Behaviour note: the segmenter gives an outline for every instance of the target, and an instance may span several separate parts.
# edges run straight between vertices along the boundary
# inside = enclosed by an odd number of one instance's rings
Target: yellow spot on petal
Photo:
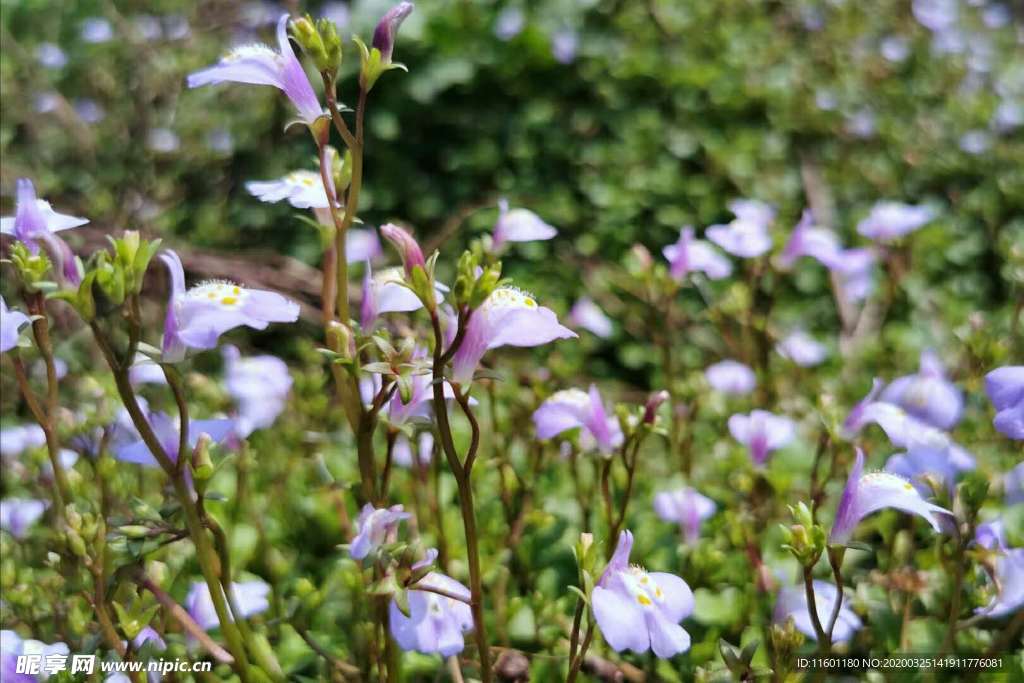
[[[230,296],[226,296],[221,299],[221,304],[228,306],[232,306],[236,304],[238,300],[237,297]]]
[[[907,483],[904,484],[904,489],[909,491],[912,490],[913,490],[913,486],[911,484]]]
[[[652,605],[652,601],[645,595],[638,595],[637,598],[638,603],[644,606],[648,606]]]
[[[658,599],[659,597],[659,599],[663,597],[663,593],[661,589],[660,588],[656,588],[655,594]]]
[[[537,306],[536,302],[531,298],[527,297],[524,300],[524,305],[528,308],[533,308]]]

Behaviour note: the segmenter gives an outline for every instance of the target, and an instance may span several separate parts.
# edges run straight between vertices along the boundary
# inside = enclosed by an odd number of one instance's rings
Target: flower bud
[[[394,44],[396,34],[402,22],[412,13],[414,6],[413,2],[401,2],[389,10],[382,18],[375,29],[372,46],[380,52],[382,64],[387,65],[391,63]]]
[[[647,425],[653,425],[656,418],[657,411],[661,404],[670,398],[667,390],[662,390],[651,395],[646,402],[643,419],[643,423]]]
[[[193,476],[196,481],[204,481],[208,479],[213,475],[215,468],[209,453],[210,444],[212,443],[212,438],[205,432],[200,434],[197,442],[192,454],[192,468]]]
[[[322,73],[329,71],[333,73],[329,60],[327,50],[319,32],[311,17],[307,14],[306,16],[293,20],[291,26],[293,36],[302,49],[313,61],[318,71]]]
[[[406,274],[411,278],[415,267],[419,266],[425,268],[426,264],[421,248],[413,236],[406,230],[396,225],[388,223],[380,227],[381,234],[394,245],[401,255]]]

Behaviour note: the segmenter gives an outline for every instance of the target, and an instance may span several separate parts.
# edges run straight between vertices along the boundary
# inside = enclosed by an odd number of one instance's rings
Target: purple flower
[[[709,366],[705,369],[705,375],[709,383],[714,390],[731,395],[742,395],[749,394],[756,387],[756,380],[754,372],[744,364],[731,360],[724,360]]]
[[[180,259],[174,251],[167,251],[160,255],[168,269],[171,279],[171,288],[164,328],[163,353],[165,362],[176,362],[183,359],[188,348],[207,349],[215,347],[221,334],[242,325],[259,330],[265,329],[272,322],[296,322],[300,310],[297,304],[274,292],[250,289],[224,281],[208,281],[186,290],[184,272]]]
[[[266,611],[269,607],[268,596],[270,592],[270,586],[261,579],[241,582],[232,582],[231,588],[242,618],[246,618]],[[207,582],[200,581],[193,583],[185,601],[185,608],[196,623],[204,630],[209,630],[220,625]]]
[[[580,446],[586,450],[597,448],[604,454],[609,454],[622,443],[623,435],[617,419],[607,415],[600,393],[595,385],[591,386],[588,394],[578,389],[563,390],[555,393],[542,404],[532,415],[539,439],[550,439],[571,429],[580,428]]]
[[[767,229],[774,218],[774,209],[765,203],[755,200],[735,200],[729,204],[729,208],[737,218],[725,225],[713,225],[706,230],[706,237],[729,253],[742,258],[752,258],[762,255],[772,247],[772,241]]]
[[[357,529],[357,534],[350,545],[350,554],[354,559],[361,560],[382,544],[393,541],[399,524],[403,520],[411,518],[412,514],[404,512],[402,505],[396,505],[389,508],[376,509],[368,502],[362,509],[356,523]]]
[[[1024,503],[1024,461],[1013,468],[1004,475],[1004,488],[1005,504],[1009,506],[1019,503]]]
[[[430,572],[416,584],[442,590],[463,599],[459,600],[427,591],[411,590],[407,593],[409,617],[402,613],[396,602],[392,601],[389,607],[389,618],[391,634],[403,650],[420,652],[426,654],[438,653],[445,657],[456,655],[464,649],[464,634],[473,629],[473,618],[468,602],[471,596],[469,589],[458,581],[438,572]]]
[[[14,630],[0,630],[0,679],[5,683],[35,683],[49,677],[46,673],[32,674],[18,672],[17,665],[19,655],[37,655],[43,658],[42,664],[49,655],[62,655],[66,657],[70,654],[69,646],[62,642],[47,644],[37,640],[22,639]]]
[[[988,373],[985,378],[986,392],[997,413],[993,423],[999,432],[1014,440],[1024,440],[1024,366],[1004,366]]]
[[[716,251],[711,245],[704,241],[694,239],[694,229],[689,226],[684,226],[680,231],[680,235],[677,243],[663,247],[663,254],[670,264],[670,274],[676,281],[680,281],[692,272],[702,272],[710,279],[715,280],[725,278],[732,274],[732,266],[729,260]]]
[[[144,354],[137,353],[133,363],[129,370],[129,379],[133,386],[137,386],[147,384],[153,384],[166,385],[167,381],[160,364]]]
[[[735,414],[728,419],[729,431],[737,441],[748,447],[753,462],[758,465],[764,464],[771,452],[787,445],[795,438],[796,424],[786,416],[778,416],[764,410],[754,410],[749,415]]]
[[[163,651],[167,649],[166,643],[157,631],[149,626],[147,626],[140,630],[132,642],[133,646],[136,651],[140,649],[148,643],[152,643],[154,648],[159,651]]]
[[[910,415],[940,429],[949,430],[959,422],[963,411],[963,397],[958,388],[946,379],[944,369],[940,360],[934,352],[927,350],[921,353],[919,370],[917,374],[900,377],[892,381],[881,393],[881,400],[901,407]]]
[[[346,259],[347,263],[363,262],[376,259],[382,254],[382,247],[375,231],[353,228],[349,228],[346,233]]]
[[[264,202],[271,203],[287,200],[293,207],[302,209],[328,208],[328,200],[321,176],[316,172],[305,170],[295,170],[276,180],[262,181],[249,181],[245,183],[246,190]]]
[[[1024,606],[1024,548],[1011,549],[1001,548],[1000,553],[995,559],[994,581],[997,587],[997,593],[987,606],[976,608],[975,612],[990,618],[997,618],[1012,614]]]
[[[860,221],[857,226],[857,233],[876,241],[888,242],[906,235],[918,229],[935,218],[935,212],[931,207],[909,205],[891,201],[883,201],[875,204],[867,217]]]
[[[46,442],[45,432],[36,424],[8,426],[0,429],[0,455],[6,458],[15,457],[28,450],[42,447]]]
[[[613,332],[613,323],[595,302],[588,297],[584,296],[577,300],[570,311],[569,320],[571,325],[585,329],[597,336],[603,338],[609,338]]]
[[[861,520],[872,513],[885,508],[893,508],[922,517],[928,521],[936,532],[941,531],[940,514],[951,515],[948,510],[925,501],[911,483],[902,477],[886,472],[872,472],[863,474],[864,456],[861,450],[857,449],[856,459],[838,505],[829,540],[830,544],[843,545],[851,539],[854,531]]]
[[[56,213],[48,202],[37,198],[32,181],[26,178],[18,178],[16,185],[16,213],[14,217],[5,217],[0,220],[0,233],[12,235],[27,246],[31,253],[38,253],[41,242],[45,243],[54,259],[60,267],[64,279],[76,285],[80,282],[81,278],[74,255],[64,241],[54,233],[88,224],[87,219]]]
[[[500,11],[495,21],[494,34],[499,40],[506,41],[510,40],[519,34],[525,26],[525,16],[520,8],[516,7],[506,7]]]
[[[977,467],[973,457],[960,449],[947,447],[937,447],[917,446],[904,453],[895,454],[888,459],[884,468],[888,472],[904,477],[911,482],[922,496],[931,496],[932,490],[924,481],[924,476],[930,476],[945,484],[952,493],[958,474]]]
[[[548,343],[557,339],[574,338],[579,336],[559,323],[554,312],[546,307],[539,306],[533,298],[512,287],[498,287],[470,317],[463,340],[453,358],[453,382],[461,384],[470,384],[475,370],[486,351],[503,346],[531,347]]]
[[[394,224],[385,224],[379,228],[382,235],[394,245],[401,255],[406,274],[411,276],[415,266],[425,268],[425,260],[421,248],[410,232]]]
[[[175,462],[179,456],[180,433],[178,429],[179,421],[162,412],[154,411],[148,413],[148,421],[166,454]],[[201,434],[206,433],[214,443],[220,443],[233,433],[235,428],[234,421],[229,419],[209,419],[205,420],[189,420],[188,446],[193,449],[198,442]],[[150,467],[158,467],[158,462],[143,440],[126,441],[114,448],[114,455],[118,460]]]
[[[844,437],[850,439],[856,436],[868,423],[876,423],[881,427],[894,445],[909,448],[920,446],[940,448],[950,446],[952,442],[945,432],[910,415],[901,407],[878,399],[884,384],[881,380],[876,378],[869,393],[852,409],[843,424],[842,431]]]
[[[779,265],[783,268],[789,269],[796,261],[805,256],[813,257],[828,268],[835,268],[840,266],[843,249],[838,237],[829,229],[815,226],[813,214],[810,209],[805,209],[778,259]]]
[[[619,536],[617,549],[592,593],[592,608],[600,630],[609,646],[616,651],[630,650],[642,654],[652,648],[657,658],[668,659],[690,648],[690,635],[678,624],[694,609],[694,597],[686,581],[672,574],[657,572],[650,573],[638,566],[628,564],[634,536],[626,529]]]
[[[687,544],[695,544],[699,538],[700,527],[702,522],[712,516],[716,510],[716,505],[713,500],[699,493],[696,489],[689,487],[683,487],[677,490],[660,492],[655,495],[653,504],[656,514],[664,521],[679,524]]]
[[[499,216],[492,233],[492,239],[493,249],[498,250],[508,242],[523,242],[549,240],[557,235],[557,230],[542,219],[535,213],[523,208],[516,208],[510,209],[507,199],[500,199],[499,204]]]
[[[360,323],[364,331],[370,332],[381,314],[395,312],[410,312],[418,310],[423,307],[422,300],[405,284],[401,269],[396,267],[384,269],[374,274],[368,259],[365,266],[360,314]],[[444,294],[448,288],[435,280],[435,301],[439,304],[444,300]]]
[[[804,331],[799,329],[793,331],[777,344],[776,349],[779,354],[801,367],[811,367],[821,364],[826,358],[828,354],[828,347],[814,339]]]
[[[572,63],[576,56],[579,45],[579,37],[576,32],[567,28],[556,31],[551,37],[551,49],[555,60],[564,65]]]
[[[222,351],[225,362],[225,389],[234,400],[237,410],[235,421],[235,434],[243,439],[256,430],[270,427],[285,408],[292,383],[292,378],[284,361],[271,355],[264,355],[242,358],[236,347],[228,345]]]
[[[912,0],[912,11],[915,18],[921,25],[933,31],[941,31],[953,27],[958,19],[958,0]]]
[[[282,14],[278,21],[277,32],[279,52],[264,44],[247,45],[234,49],[213,66],[189,75],[187,81],[189,88],[228,82],[273,86],[283,91],[296,108],[303,122],[310,125],[323,115],[323,110],[302,66],[292,50],[287,33],[288,14]]]
[[[44,513],[47,505],[44,501],[32,499],[10,498],[0,500],[0,529],[7,531],[16,539],[24,538],[28,530]]]
[[[391,63],[395,36],[402,22],[412,13],[415,5],[411,2],[401,2],[388,10],[376,26],[373,38],[372,47],[378,49],[381,55],[381,63],[386,65]]]
[[[838,263],[830,269],[839,276],[843,296],[850,301],[855,302],[864,300],[872,290],[874,264],[877,257],[872,250],[865,248],[855,248],[842,251],[839,256]]]
[[[19,331],[22,325],[30,322],[30,318],[25,314],[19,311],[8,308],[4,299],[0,295],[0,353],[4,353],[12,349],[17,345],[19,337]]]
[[[433,454],[434,440],[433,434],[428,431],[423,431],[418,435],[417,446],[415,452],[409,439],[405,436],[400,434],[395,442],[393,454],[394,464],[404,467],[423,466],[431,462]]]
[[[783,624],[791,617],[797,629],[807,636],[816,640],[817,636],[810,615],[805,586],[786,586],[780,590],[773,613],[773,622]],[[820,580],[813,580],[812,585],[819,621],[823,626],[827,624],[838,596],[835,584]],[[832,635],[833,642],[842,642],[850,639],[862,626],[862,622],[848,606],[850,600],[844,599],[839,612]]]

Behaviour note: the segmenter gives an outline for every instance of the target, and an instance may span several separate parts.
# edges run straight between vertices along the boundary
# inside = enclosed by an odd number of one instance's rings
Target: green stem
[[[431,317],[435,339],[433,373],[434,408],[440,440],[450,467],[457,481],[460,505],[463,521],[470,577],[471,609],[474,621],[474,631],[478,652],[481,679],[483,683],[490,683],[492,676],[490,657],[483,607],[483,595],[476,522],[471,481],[471,473],[479,445],[480,433],[479,426],[468,403],[468,397],[456,387],[455,396],[471,425],[471,442],[463,464],[460,460],[454,444],[443,390],[445,357],[452,354],[461,340],[458,335],[451,348],[446,353],[443,349],[443,336],[437,311],[431,311]]]
[[[807,607],[818,642],[819,647],[822,652],[826,654],[830,650],[831,644],[828,636],[823,628],[818,614],[815,594],[813,588],[813,566],[805,566],[803,569],[803,574]]]

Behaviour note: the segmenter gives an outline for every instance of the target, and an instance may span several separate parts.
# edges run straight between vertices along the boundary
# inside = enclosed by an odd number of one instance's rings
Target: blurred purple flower
[[[838,257],[838,263],[830,269],[840,277],[842,295],[849,300],[855,302],[864,300],[872,290],[874,265],[877,258],[874,252],[867,248],[854,248],[841,251]]]
[[[372,504],[367,503],[362,509],[356,522],[357,534],[350,544],[350,554],[354,559],[362,560],[371,552],[383,544],[394,541],[398,526],[401,521],[411,518],[412,514],[404,512],[403,505],[396,505],[389,508],[375,509]]]
[[[778,416],[764,410],[753,410],[749,415],[737,414],[730,416],[728,423],[729,431],[736,440],[748,448],[753,462],[757,465],[763,465],[767,460],[770,453],[791,443],[795,437],[796,425],[789,417]]]
[[[580,447],[586,450],[596,448],[607,456],[622,443],[623,435],[617,419],[613,416],[608,416],[601,396],[595,384],[590,386],[589,392],[573,389],[558,391],[546,400],[533,414],[533,420],[539,439],[550,439],[571,429],[580,428]]]
[[[0,501],[0,529],[7,531],[16,539],[23,539],[32,525],[42,516],[46,509],[47,503],[41,500],[16,498],[7,498]]]
[[[1024,462],[1021,462],[1003,476],[1005,504],[1009,506],[1024,502]]]
[[[226,55],[215,65],[189,75],[187,81],[189,88],[229,82],[274,86],[284,92],[296,108],[303,122],[310,125],[323,115],[323,110],[302,66],[292,50],[287,33],[288,15],[283,13],[277,22],[277,36],[279,52],[264,44],[249,45],[236,48]]]
[[[888,61],[895,63],[900,63],[906,60],[911,51],[910,45],[904,36],[894,35],[884,37],[880,45],[880,51],[883,57]]]
[[[266,611],[269,607],[270,586],[265,582],[259,579],[255,580],[231,583],[232,591],[242,618],[247,618]],[[204,630],[209,630],[220,625],[207,583],[200,581],[192,584],[190,590],[185,599],[185,608],[196,623]]]
[[[236,408],[235,423],[235,434],[241,438],[248,437],[254,430],[269,428],[284,410],[292,384],[292,379],[286,363],[275,356],[263,355],[242,358],[236,346],[226,345],[222,352],[225,362],[225,389],[234,400]]]
[[[496,18],[494,29],[494,34],[499,40],[506,41],[510,40],[519,34],[523,29],[525,25],[525,15],[519,7],[512,6],[503,8]]]
[[[567,28],[563,28],[555,32],[551,37],[551,50],[555,60],[564,65],[572,63],[575,59],[579,45],[579,37],[577,33],[571,29]]]
[[[1024,366],[1004,366],[988,373],[985,378],[986,392],[996,411],[996,415],[993,424],[999,432],[1014,440],[1024,440]]]
[[[877,129],[876,116],[873,110],[868,107],[864,107],[846,116],[846,124],[845,128],[847,132],[855,137],[862,139],[867,139],[874,136]]]
[[[46,68],[53,69],[58,69],[62,68],[66,65],[68,60],[64,51],[58,46],[52,43],[45,42],[38,45],[36,49],[36,57],[40,64]]]
[[[104,119],[106,115],[104,108],[94,100],[89,98],[82,98],[74,100],[73,107],[75,112],[83,122],[90,124],[94,124],[98,123]]]
[[[588,330],[595,335],[602,338],[609,338],[613,332],[613,322],[591,298],[584,296],[577,300],[571,309],[568,321],[570,325]]]
[[[918,373],[894,379],[881,393],[880,400],[899,406],[912,416],[942,430],[950,430],[960,421],[963,410],[963,398],[959,389],[947,379],[941,361],[933,351],[927,349],[921,353]]]
[[[843,424],[842,431],[844,437],[850,439],[857,435],[867,424],[874,423],[879,425],[894,445],[911,449],[920,446],[936,448],[950,447],[958,448],[944,431],[909,414],[901,407],[878,398],[885,384],[876,378],[873,382],[871,391],[857,404],[851,410]]]
[[[732,255],[744,258],[751,258],[759,256],[771,249],[772,243],[768,228],[774,218],[775,211],[769,204],[756,200],[733,200],[728,206],[737,218],[727,224],[710,226],[705,232],[707,238]]]
[[[783,624],[791,617],[797,629],[808,637],[816,640],[817,636],[810,615],[805,586],[801,585],[786,586],[780,590],[773,613],[773,623]],[[813,580],[812,585],[818,617],[821,624],[827,624],[839,596],[835,584],[820,580]],[[843,642],[850,639],[862,626],[862,622],[850,608],[848,599],[843,599],[832,635],[833,642]]]
[[[160,365],[151,358],[140,353],[137,354],[133,363],[129,370],[129,379],[133,386],[137,386],[147,384],[156,384],[163,385],[167,384],[166,377]]]
[[[779,265],[783,268],[791,268],[796,261],[805,256],[812,257],[830,269],[841,267],[843,249],[838,237],[829,229],[815,226],[813,214],[810,209],[805,209],[800,220],[794,228],[782,252],[778,258]]]
[[[937,447],[917,446],[905,452],[892,455],[886,462],[885,471],[898,475],[910,481],[923,498],[932,496],[932,490],[924,481],[924,476],[930,476],[935,478],[952,492],[958,475],[962,472],[972,470],[976,467],[974,458],[962,450],[948,447]]]
[[[17,345],[21,326],[30,322],[30,318],[25,314],[19,311],[12,309],[8,309],[5,300],[0,295],[0,353],[4,353],[12,349]]]
[[[958,21],[958,0],[912,0],[912,11],[915,18],[921,25],[932,31],[941,31],[952,27]]]
[[[924,206],[917,206],[891,201],[883,201],[875,204],[868,215],[857,224],[857,233],[876,241],[888,242],[904,236],[916,230],[933,220],[936,216],[934,209]]]
[[[560,324],[553,310],[538,305],[533,298],[512,287],[498,287],[470,317],[463,340],[453,358],[453,373],[452,378],[455,383],[468,385],[481,359],[488,350],[504,346],[532,347],[548,343],[558,339],[577,338],[577,334]]]
[[[864,474],[864,454],[858,447],[856,458],[839,502],[829,538],[831,544],[843,545],[849,541],[861,520],[874,512],[886,508],[893,508],[922,517],[928,521],[936,532],[941,531],[940,515],[952,515],[948,510],[925,501],[911,483],[902,477],[886,472],[871,472]]]
[[[703,272],[709,279],[716,280],[728,277],[732,272],[732,266],[729,260],[718,252],[706,241],[694,239],[694,229],[689,226],[684,226],[680,231],[680,236],[676,243],[663,248],[662,253],[669,262],[671,276],[677,281],[682,281],[690,272]]]
[[[701,494],[695,489],[691,487],[683,487],[675,490],[659,492],[655,495],[653,503],[656,514],[664,521],[679,524],[687,544],[695,544],[699,538],[701,523],[712,516],[716,510],[716,505],[713,500]]]
[[[274,292],[247,288],[224,281],[208,281],[186,290],[184,272],[180,259],[175,252],[169,250],[162,253],[161,257],[168,269],[171,280],[171,288],[165,321],[163,344],[163,356],[165,362],[177,362],[185,357],[187,349],[210,349],[216,346],[220,335],[236,327],[244,325],[257,330],[265,329],[272,322],[289,323],[298,320],[299,308],[297,304]]]
[[[385,13],[375,29],[372,46],[380,51],[382,64],[386,65],[391,63],[396,34],[401,24],[414,10],[414,4],[410,2],[400,2]]]
[[[507,200],[503,198],[499,202],[499,216],[492,233],[492,244],[494,249],[498,250],[508,242],[524,242],[550,240],[557,234],[557,230],[545,222],[535,213],[523,208],[516,208],[510,209]]]
[[[733,360],[724,360],[709,366],[705,369],[705,376],[713,389],[729,395],[747,395],[756,387],[756,378],[754,372],[748,366]]]
[[[823,344],[817,341],[803,330],[797,329],[792,331],[782,340],[777,344],[776,349],[779,354],[801,367],[812,367],[821,364],[828,357],[828,348]]]
[[[601,632],[609,646],[617,652],[630,650],[639,654],[651,649],[658,658],[667,659],[688,650],[691,642],[690,635],[678,624],[694,610],[694,596],[686,582],[673,574],[658,572],[648,572],[637,565],[629,565],[629,558],[633,543],[633,534],[625,529],[620,534],[615,552],[592,593],[592,609]]]
[[[976,614],[983,614],[989,618],[998,618],[1012,614],[1024,606],[1024,548],[1008,549],[1003,547],[995,559],[994,581],[997,592],[988,605],[975,609]]]
[[[5,683],[36,683],[47,678],[46,674],[37,675],[18,672],[18,659],[20,655],[38,655],[45,661],[46,657],[53,655],[63,655],[66,661],[70,651],[68,646],[62,642],[47,644],[37,640],[29,639],[22,639],[14,630],[0,630],[0,679]]]
[[[429,431],[422,431],[418,437],[415,451],[410,441],[404,434],[400,434],[395,442],[393,454],[394,464],[404,467],[424,466],[431,462],[433,454],[434,440],[433,434]]]
[[[16,457],[28,450],[43,447],[46,443],[45,433],[39,425],[33,424],[6,426],[0,429],[0,455],[6,458]]]
[[[977,156],[984,153],[990,149],[992,144],[992,139],[990,135],[987,131],[979,130],[972,130],[964,134],[960,139],[959,144],[959,148],[966,153]]]
[[[179,448],[180,436],[178,427],[179,422],[165,413],[157,411],[152,411],[146,416],[150,425],[166,454],[175,462],[179,456]],[[198,442],[201,434],[206,433],[215,444],[224,441],[234,431],[234,421],[230,419],[189,420],[188,446],[193,449]],[[121,461],[149,467],[157,467],[158,463],[148,446],[141,439],[133,441],[126,441],[113,448],[115,458]]]
[[[402,613],[393,599],[389,607],[389,618],[391,634],[403,650],[431,654],[438,653],[445,657],[456,655],[464,649],[464,634],[473,630],[473,618],[468,602],[471,596],[469,589],[458,581],[438,572],[430,572],[415,585],[439,589],[462,599],[458,600],[432,592],[412,589],[407,592],[409,617]]]
[[[114,37],[113,27],[107,19],[99,17],[90,17],[82,21],[80,34],[83,41],[87,43],[98,44],[108,42]]]

